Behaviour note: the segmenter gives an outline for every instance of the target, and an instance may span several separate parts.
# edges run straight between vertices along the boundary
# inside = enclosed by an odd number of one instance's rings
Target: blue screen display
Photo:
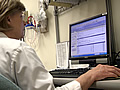
[[[103,16],[95,18],[89,20],[83,21],[79,23],[73,24],[70,25],[71,35],[70,42],[71,40],[70,44],[71,42],[70,46],[71,44],[70,48],[71,47],[70,49],[71,53],[70,52],[72,58],[73,57],[83,57],[92,56],[101,55],[105,55],[109,54],[107,52],[107,42],[106,27],[106,16]]]

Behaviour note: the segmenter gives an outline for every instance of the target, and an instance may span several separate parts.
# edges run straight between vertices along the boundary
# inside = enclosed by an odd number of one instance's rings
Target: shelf
[[[55,11],[56,14],[56,11],[58,15],[59,14],[75,6],[80,4],[81,3],[85,1],[88,1],[86,0],[53,0],[55,1],[51,0],[50,1],[49,5],[56,6],[57,7]]]

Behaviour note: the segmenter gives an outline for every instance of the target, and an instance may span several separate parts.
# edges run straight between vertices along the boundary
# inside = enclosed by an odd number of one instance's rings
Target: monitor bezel
[[[83,60],[90,59],[103,58],[108,58],[110,53],[109,50],[110,49],[109,46],[110,46],[109,43],[109,35],[108,22],[108,15],[106,14],[101,14],[94,16],[83,20],[69,25],[69,56],[69,60]],[[73,25],[85,22],[86,21],[88,21],[96,18],[103,17],[101,16],[106,16],[106,33],[107,47],[107,54],[105,55],[100,55],[90,56],[76,57],[71,57],[71,28],[70,27]]]

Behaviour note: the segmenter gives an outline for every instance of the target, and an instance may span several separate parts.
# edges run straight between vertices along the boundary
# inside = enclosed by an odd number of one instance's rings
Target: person
[[[20,1],[16,0],[0,0],[0,74],[4,75],[6,77],[17,85],[23,90],[86,90],[91,86],[93,82],[103,79],[107,77],[116,77],[120,76],[120,69],[117,68],[113,66],[105,65],[99,65],[80,76],[75,80],[68,83],[60,87],[56,87],[56,89],[53,82],[53,78],[51,75],[45,68],[33,49],[24,42],[19,40],[21,38],[24,36],[24,27],[25,23],[23,20],[23,13],[21,12],[25,11],[25,7],[24,6]]]

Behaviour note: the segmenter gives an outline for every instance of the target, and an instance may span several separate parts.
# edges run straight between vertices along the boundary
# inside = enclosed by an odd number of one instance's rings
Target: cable
[[[119,54],[120,52],[119,50],[115,57],[116,60],[118,56],[119,58]]]

